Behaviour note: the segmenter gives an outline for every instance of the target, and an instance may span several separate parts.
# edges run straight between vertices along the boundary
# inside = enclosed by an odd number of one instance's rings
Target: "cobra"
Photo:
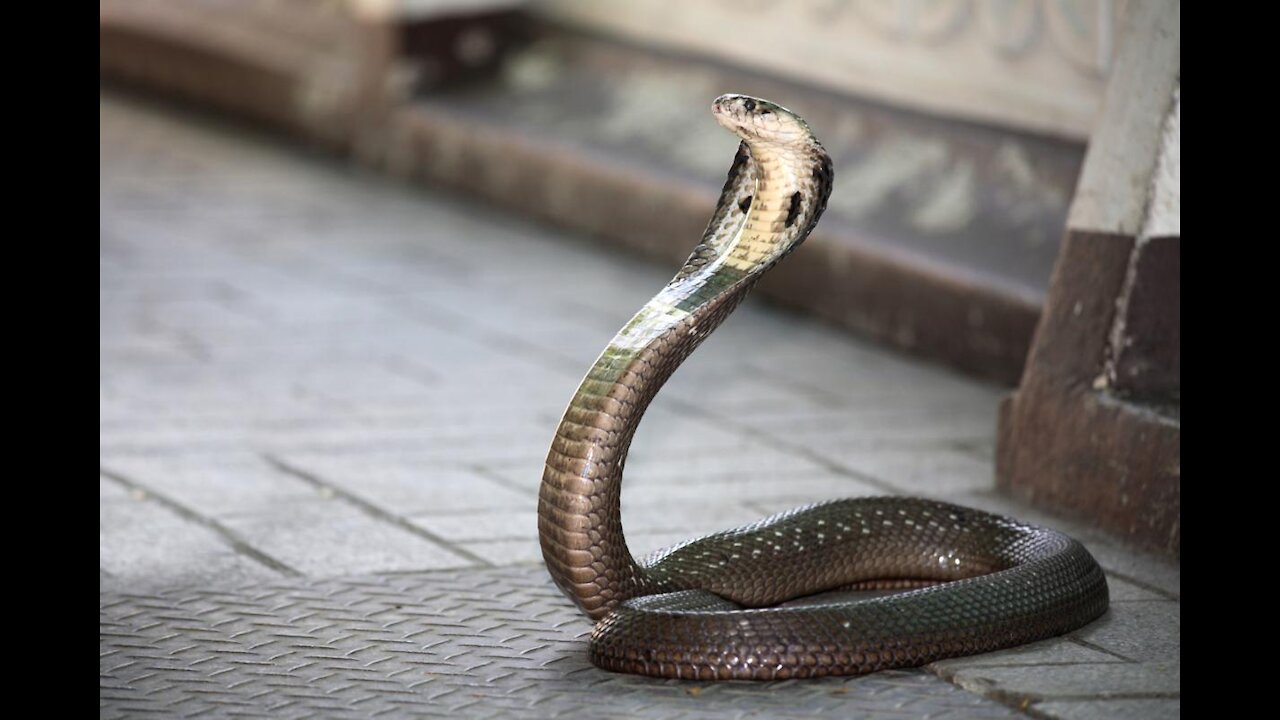
[[[638,562],[627,548],[620,512],[621,482],[628,449],[645,410],[674,371],[737,306],[761,276],[808,237],[823,212],[834,181],[830,157],[799,116],[767,100],[727,94],[713,101],[714,118],[742,140],[704,237],[672,280],[619,331],[586,375],[567,408],[547,456],[537,509],[540,541],[547,568],[558,587],[596,623],[588,650],[593,663],[605,669],[656,676],[701,679],[778,679],[866,673],[1013,646],[1075,630],[1105,612],[1110,598],[1103,571],[1082,544],[1064,534],[969,508],[919,498],[891,497],[847,499],[809,506],[678,545]],[[780,604],[830,589],[906,588],[898,594],[855,600]]]

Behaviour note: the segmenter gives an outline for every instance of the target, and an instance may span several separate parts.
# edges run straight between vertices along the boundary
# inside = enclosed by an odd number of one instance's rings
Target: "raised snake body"
[[[795,509],[748,526],[696,539],[637,562],[627,548],[620,516],[621,479],[628,448],[645,409],[676,368],[738,305],[761,275],[806,239],[824,210],[833,180],[830,158],[800,118],[784,108],[756,98],[726,94],[712,105],[717,121],[742,139],[715,213],[702,240],[676,276],[623,327],[590,370],[567,408],[548,454],[539,499],[539,533],[546,566],[560,589],[597,623],[590,642],[591,662],[607,669],[658,676],[706,679],[775,679],[864,673],[1012,646],[1074,630],[1105,612],[1109,592],[1101,569],[1080,542],[1057,532],[960,506],[914,498],[889,497],[842,500]],[[777,604],[829,589],[916,588],[888,597],[781,607]]]

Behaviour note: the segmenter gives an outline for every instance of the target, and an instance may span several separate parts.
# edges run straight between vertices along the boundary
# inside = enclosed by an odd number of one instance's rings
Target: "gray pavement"
[[[889,716],[894,717],[1177,717],[1179,710],[1179,566],[1128,551],[1103,536],[1029,510],[992,492],[993,418],[1004,390],[896,355],[805,318],[749,301],[683,366],[649,411],[630,458],[623,510],[633,548],[640,553],[807,502],[863,494],[922,494],[1004,512],[1067,530],[1084,540],[1108,571],[1114,605],[1106,617],[1069,637],[916,670],[823,681],[711,686],[615,676],[587,665],[584,642],[591,625],[555,593],[540,563],[535,518],[537,483],[554,426],[579,379],[613,333],[673,272],[479,205],[387,181],[207,120],[104,92],[101,103],[100,538],[102,716],[169,715],[540,717],[598,715],[602,701],[637,717]]]

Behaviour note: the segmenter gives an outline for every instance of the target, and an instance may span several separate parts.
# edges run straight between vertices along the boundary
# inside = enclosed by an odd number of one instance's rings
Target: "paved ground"
[[[800,317],[750,301],[683,367],[651,408],[630,459],[623,506],[634,550],[644,551],[809,501],[873,493],[923,494],[1006,512],[1066,529],[1083,538],[1108,571],[1114,605],[1105,618],[1070,637],[917,670],[817,682],[705,685],[614,676],[585,663],[586,623],[556,594],[539,562],[534,511],[542,461],[558,417],[581,376],[611,335],[674,271],[599,250],[588,242],[452,198],[397,185],[223,126],[104,93],[101,106],[100,541],[102,715],[394,716],[427,713],[458,717],[598,715],[601,700],[636,717],[920,716],[1175,717],[1179,711],[1179,567],[1123,550],[1099,535],[1036,514],[991,493],[993,425],[1000,389],[902,358]]]

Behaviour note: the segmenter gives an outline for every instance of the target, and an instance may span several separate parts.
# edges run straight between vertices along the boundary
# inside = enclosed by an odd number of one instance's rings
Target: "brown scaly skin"
[[[864,673],[1016,645],[1074,630],[1106,611],[1109,595],[1101,569],[1081,544],[1059,533],[967,508],[915,498],[859,498],[800,508],[749,526],[701,538],[637,562],[627,548],[620,516],[621,479],[627,451],[645,409],[676,368],[736,307],[760,276],[805,239],[824,211],[833,178],[830,158],[803,121],[788,110],[756,98],[726,94],[712,104],[717,121],[742,139],[719,203],[702,241],[673,279],[618,334],[589,371],[565,413],[547,458],[539,500],[539,529],[544,558],[555,583],[597,624],[590,645],[591,661],[607,669],[658,676],[705,679],[776,679]],[[847,587],[919,587],[885,598],[807,607],[770,607],[797,597]]]

